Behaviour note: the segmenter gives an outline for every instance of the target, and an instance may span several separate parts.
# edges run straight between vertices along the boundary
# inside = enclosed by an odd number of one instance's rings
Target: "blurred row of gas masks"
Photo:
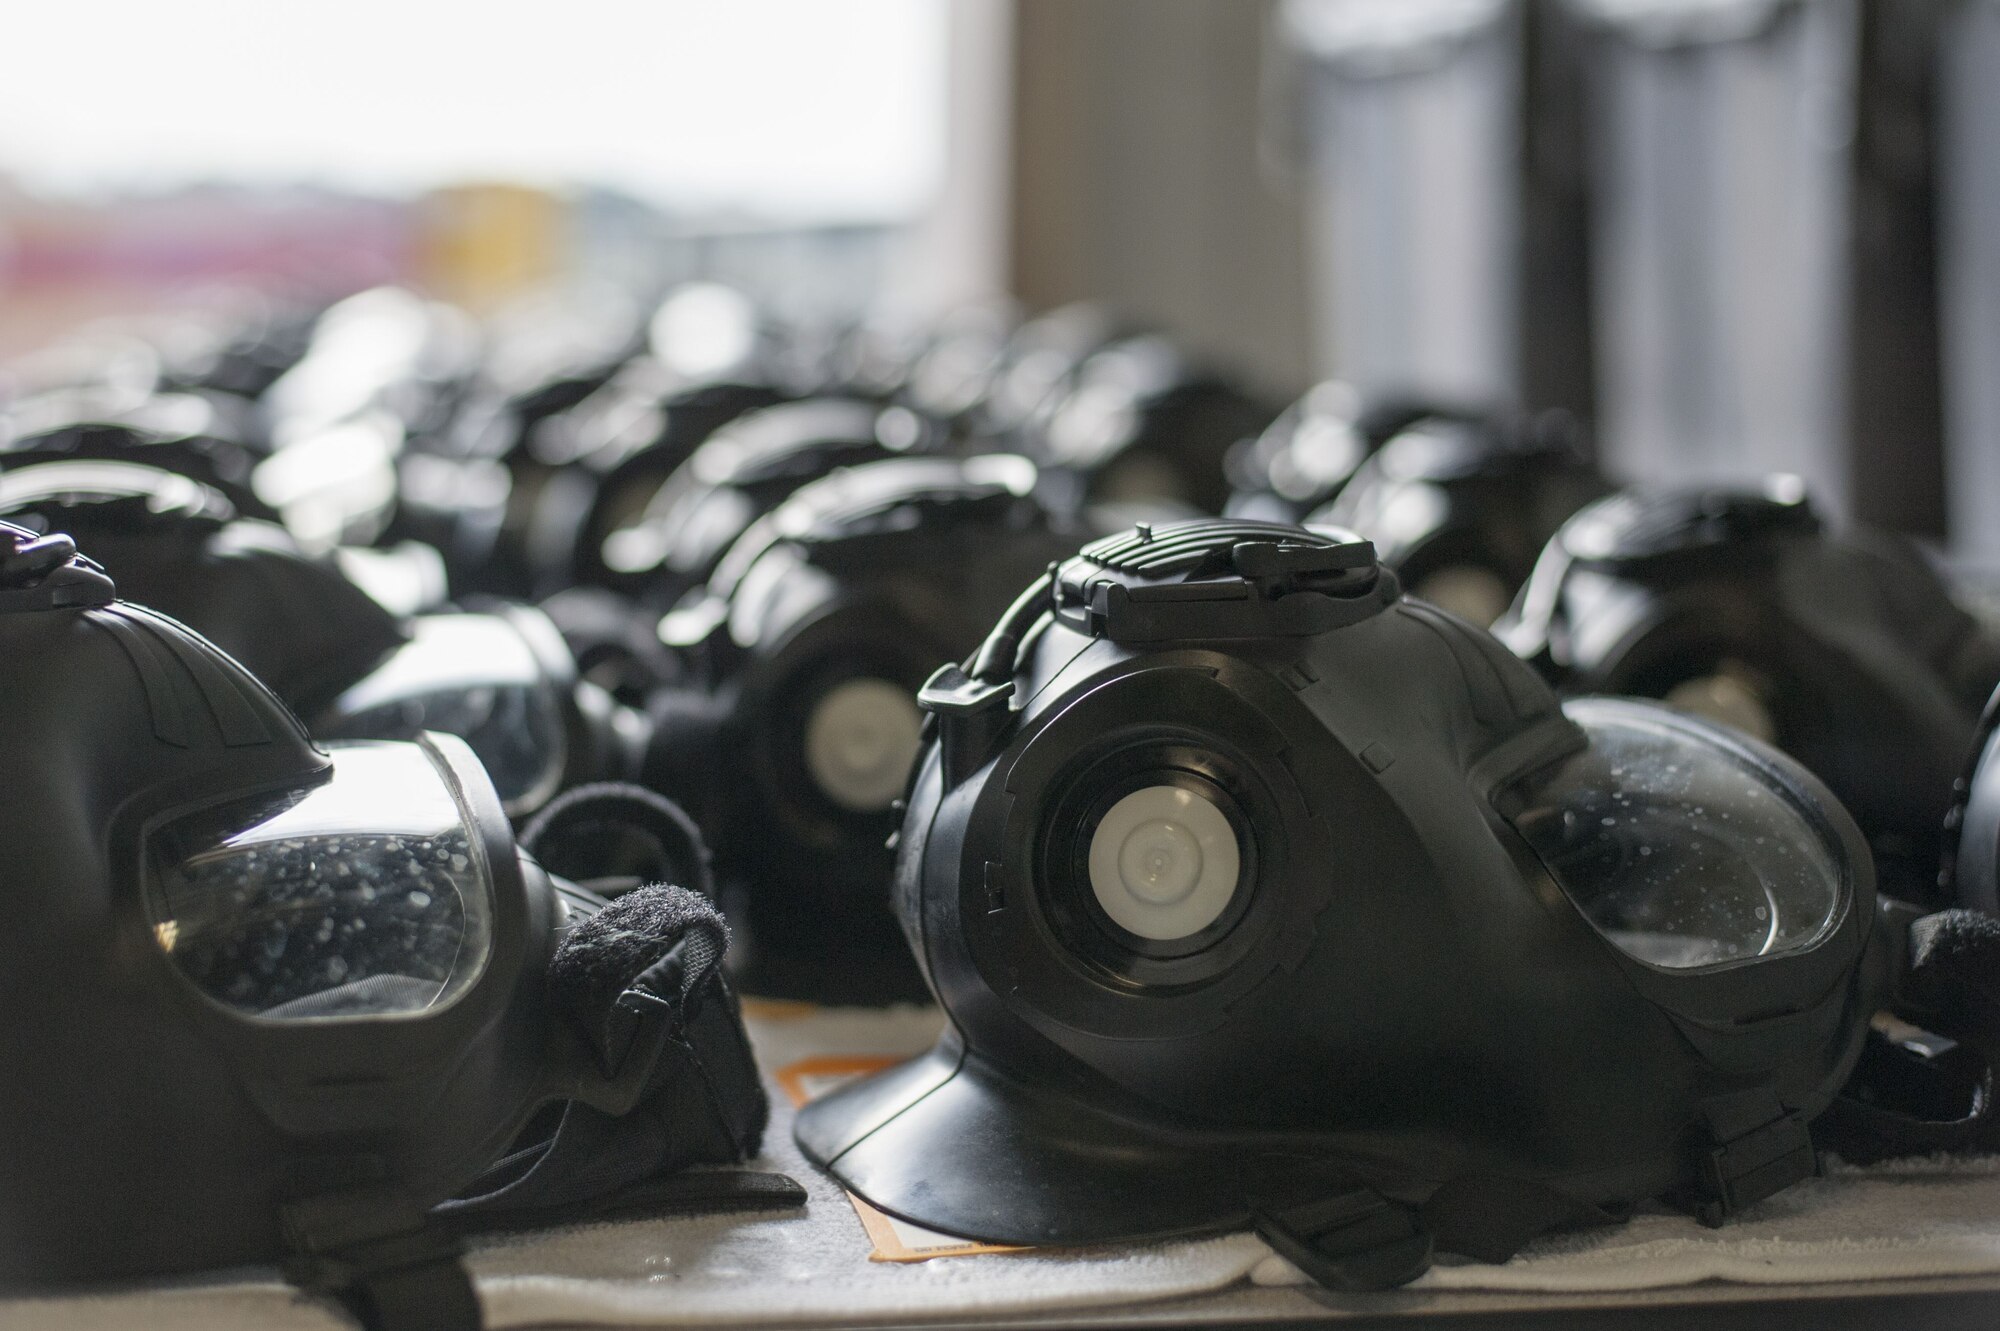
[[[474,337],[463,317],[399,291],[366,292],[309,320],[266,322],[124,380],[101,370],[15,399],[0,460],[0,740],[26,779],[0,805],[0,847],[49,898],[7,937],[25,1014],[0,1028],[16,1094],[0,1098],[20,1177],[0,1285],[193,1270],[291,1255],[295,1280],[348,1291],[370,1326],[477,1324],[455,1239],[468,1225],[656,1204],[796,1205],[789,1181],[679,1167],[751,1158],[766,1110],[721,958],[747,992],[852,1004],[934,997],[953,1025],[933,1052],[807,1105],[794,1128],[805,1155],[893,1214],[991,1243],[1092,1243],[1253,1227],[1321,1284],[1373,1289],[1414,1279],[1437,1248],[1498,1261],[1544,1230],[1610,1222],[1657,1197],[1715,1223],[1812,1174],[1822,1145],[1856,1157],[1991,1145],[2000,947],[2000,642],[1912,545],[1825,522],[1791,478],[1737,490],[1616,490],[1567,418],[1362,399],[1327,383],[1284,410],[1081,308],[1020,322],[981,308],[912,334],[871,323],[817,334],[778,324],[732,293],[701,286],[673,293],[644,327],[626,305],[545,311]],[[132,1103],[173,1132],[120,1134],[93,1183],[78,1179],[106,1102]],[[294,434],[290,404],[322,394],[343,407]],[[93,1245],[107,1209],[154,1217]]]
[[[1173,347],[1085,306],[1021,320],[999,307],[972,307],[925,326],[878,320],[815,328],[774,319],[734,290],[705,284],[676,289],[648,317],[633,300],[591,294],[537,302],[487,326],[400,289],[371,290],[309,317],[265,317],[169,343],[76,342],[0,415],[0,519],[66,533],[113,572],[125,597],[180,618],[241,660],[324,738],[461,734],[488,768],[511,816],[529,818],[564,790],[601,781],[635,781],[686,806],[708,838],[753,988],[860,999],[920,993],[886,907],[897,808],[927,729],[914,695],[940,661],[965,659],[1035,574],[1106,532],[1209,512],[1342,529],[1369,539],[1406,589],[1496,633],[1562,689],[1664,698],[1786,748],[1826,782],[1858,819],[1899,895],[1930,896],[1953,789],[1982,704],[2000,678],[2000,648],[1914,548],[1881,534],[1827,528],[1796,483],[1714,492],[1614,492],[1573,421],[1414,401],[1365,402],[1341,383],[1324,383],[1281,412]],[[661,875],[663,848],[640,839],[587,842],[557,872],[612,887]]]
[[[1135,510],[1157,519],[1216,509],[1225,499],[1223,456],[1276,411],[1154,336],[1080,307],[1024,322],[1001,308],[969,309],[934,326],[807,327],[770,318],[735,291],[704,283],[675,290],[648,315],[626,298],[575,294],[531,304],[480,328],[461,312],[398,289],[369,290],[313,315],[259,317],[164,339],[84,336],[29,365],[0,416],[0,509],[31,530],[67,532],[118,576],[125,596],[180,618],[241,660],[324,738],[396,737],[437,729],[467,738],[516,819],[530,818],[564,790],[604,780],[642,781],[690,807],[718,847],[732,896],[750,881],[784,881],[772,929],[739,928],[740,953],[856,893],[884,896],[893,808],[919,739],[914,692],[938,661],[965,651],[1030,577]],[[658,847],[596,845],[565,873],[604,885],[661,876]],[[900,952],[885,910],[876,911],[875,944]]]

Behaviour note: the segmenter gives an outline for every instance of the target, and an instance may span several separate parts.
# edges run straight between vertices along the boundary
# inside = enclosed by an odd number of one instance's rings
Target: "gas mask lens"
[[[477,836],[429,750],[415,744],[359,742],[326,746],[334,764],[329,779],[306,788],[230,801],[179,818],[154,831],[147,840],[144,897],[156,939],[178,970],[211,999],[237,1012],[269,1020],[329,1019],[414,1013],[447,1005],[468,988],[483,969],[491,944],[493,902],[490,874]]]
[[[1817,943],[1835,922],[1847,888],[1845,871],[1808,796],[1786,784],[1782,773],[1694,722],[1655,705],[1602,699],[1569,702],[1565,710],[1589,735],[1589,747],[1516,783],[1498,800],[1499,807],[1585,916],[1619,949],[1650,965],[1679,970],[1800,952]]]
[[[1240,858],[1235,832],[1223,811],[1194,791],[1171,785],[1151,785],[1126,794],[1109,809],[1091,837],[1088,853],[1089,882],[1096,901],[1113,923],[1142,938],[1165,943],[1191,937],[1215,923],[1233,899],[1240,879]]]
[[[331,737],[413,739],[423,731],[439,731],[463,737],[483,763],[511,815],[538,808],[558,791],[567,757],[562,698],[520,631],[504,617],[474,614],[439,614],[415,618],[410,641],[334,702],[331,712],[315,724],[313,733]]]

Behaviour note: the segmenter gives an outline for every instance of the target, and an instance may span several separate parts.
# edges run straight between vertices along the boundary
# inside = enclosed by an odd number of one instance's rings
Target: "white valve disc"
[[[1224,812],[1197,792],[1177,786],[1155,785],[1132,792],[1113,804],[1094,832],[1087,857],[1091,885],[1099,905],[1117,926],[1152,941],[1174,941],[1192,936],[1217,921],[1234,898],[1240,878],[1240,854],[1235,831]]]

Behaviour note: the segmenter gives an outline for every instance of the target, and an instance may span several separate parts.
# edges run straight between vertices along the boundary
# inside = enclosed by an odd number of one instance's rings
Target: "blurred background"
[[[106,326],[161,334],[160,317],[272,299],[311,309],[374,285],[400,284],[487,318],[553,289],[614,288],[647,303],[694,277],[728,282],[785,321],[927,320],[1003,298],[1024,314],[1091,300],[1127,326],[1155,329],[1276,401],[1333,377],[1362,395],[1572,412],[1616,479],[1756,480],[1775,470],[1803,475],[1822,509],[1935,541],[1963,566],[2000,566],[2000,313],[2000,4],[1984,0],[697,0],[669,3],[358,0],[325,13],[237,0],[72,0],[11,15],[12,70],[0,87],[0,361],[15,386],[47,383],[49,348]]]

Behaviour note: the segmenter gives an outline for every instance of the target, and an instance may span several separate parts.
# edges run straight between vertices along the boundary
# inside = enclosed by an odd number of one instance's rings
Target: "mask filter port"
[[[1276,815],[1254,791],[1238,761],[1196,744],[1144,742],[1086,761],[1063,786],[1044,825],[1038,902],[1049,932],[1075,964],[1117,989],[1174,990],[1210,982],[1231,971],[1254,932],[1240,929],[1258,894],[1259,859],[1254,827]]]
[[[1114,924],[1145,939],[1162,942],[1178,941],[1200,933],[1224,913],[1236,893],[1240,877],[1240,858],[1234,829],[1218,807],[1195,791],[1176,785],[1152,785],[1130,792],[1111,807],[1093,833],[1088,852],[1089,880],[1097,903]]]

